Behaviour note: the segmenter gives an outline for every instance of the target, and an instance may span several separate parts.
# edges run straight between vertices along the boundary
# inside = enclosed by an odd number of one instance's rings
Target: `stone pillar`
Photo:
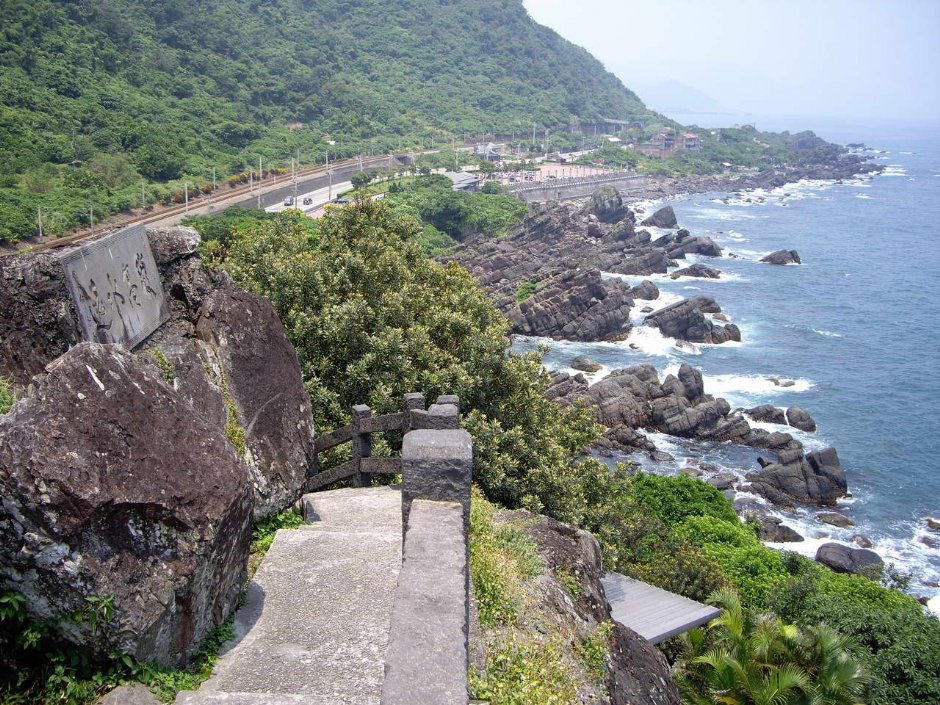
[[[416,499],[427,499],[436,501],[457,502],[462,506],[465,526],[469,528],[470,491],[472,479],[473,454],[471,436],[464,430],[443,430],[421,429],[405,434],[402,447],[402,502],[403,526],[407,527],[411,503]]]
[[[363,420],[371,417],[372,413],[368,405],[355,405],[352,410],[352,425],[355,430],[351,440],[352,446],[352,458],[358,460],[371,457],[372,452],[372,445],[371,434],[359,432],[360,425]],[[366,487],[371,485],[371,475],[360,472],[358,468],[353,478],[353,487]]]

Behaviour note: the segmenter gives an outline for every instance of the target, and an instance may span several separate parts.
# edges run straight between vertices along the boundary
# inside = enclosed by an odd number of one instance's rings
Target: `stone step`
[[[397,488],[381,487],[319,493],[310,500],[321,520],[294,530],[279,530],[253,581],[249,585],[246,602],[235,616],[235,637],[216,664],[211,678],[196,693],[180,693],[176,705],[252,705],[263,703],[273,705],[370,705],[378,703],[384,676],[384,661],[389,635],[390,616],[401,565],[401,494]]]

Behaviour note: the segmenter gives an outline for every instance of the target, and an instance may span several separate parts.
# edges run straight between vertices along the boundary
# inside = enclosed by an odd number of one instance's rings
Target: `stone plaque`
[[[65,273],[67,284],[80,320],[84,340],[103,343],[122,343],[131,350],[169,318],[169,310],[144,226],[140,224],[121,230],[61,255],[59,259]]]

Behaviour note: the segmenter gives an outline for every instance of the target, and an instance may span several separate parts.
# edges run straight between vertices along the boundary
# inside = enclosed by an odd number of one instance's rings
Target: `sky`
[[[588,50],[643,99],[644,88],[675,80],[703,92],[730,111],[763,115],[805,115],[900,118],[916,122],[940,122],[940,0],[523,0],[532,18]]]

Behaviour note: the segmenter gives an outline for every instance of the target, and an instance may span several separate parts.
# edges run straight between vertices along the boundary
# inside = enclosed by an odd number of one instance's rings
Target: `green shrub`
[[[0,377],[0,414],[4,414],[8,412],[15,402],[15,396],[12,383],[7,379],[3,377]]]
[[[537,287],[536,283],[525,281],[520,285],[516,295],[516,301],[520,303],[530,298],[535,292]]]
[[[707,483],[692,477],[682,476],[666,476],[643,473],[638,473],[632,482],[637,503],[646,508],[668,525],[676,525],[688,516],[711,516],[731,522],[737,522],[738,518],[730,501],[719,491]]]

